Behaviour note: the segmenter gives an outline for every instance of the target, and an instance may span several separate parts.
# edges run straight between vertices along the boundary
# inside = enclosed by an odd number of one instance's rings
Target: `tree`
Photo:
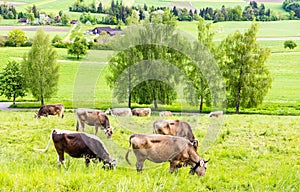
[[[87,53],[88,48],[88,44],[85,38],[83,37],[76,36],[74,41],[68,48],[68,54],[74,55],[79,59],[81,55],[86,55]]]
[[[0,95],[4,95],[7,99],[13,99],[13,104],[15,104],[16,98],[19,97],[24,97],[26,94],[25,84],[25,80],[22,74],[20,69],[20,65],[15,61],[9,61],[7,65],[4,67],[2,71],[0,71]]]
[[[32,13],[33,13],[35,18],[39,18],[39,12],[36,6],[34,4],[31,9]]]
[[[28,38],[26,36],[24,31],[20,29],[14,29],[8,33],[8,40],[6,41],[10,42],[9,44],[13,46],[17,46],[17,47],[22,45],[23,44],[28,41]]]
[[[62,39],[57,33],[53,38],[51,42],[53,44],[54,44],[61,41]]]
[[[125,35],[120,37],[116,42],[115,47],[122,50],[110,60],[109,65],[109,73],[106,78],[110,87],[114,89],[114,96],[116,96],[119,102],[123,102],[127,100],[128,107],[131,107],[131,102],[134,101],[140,103],[148,104],[153,102],[156,109],[158,106],[158,100],[168,105],[177,97],[174,88],[179,81],[179,76],[172,66],[170,66],[166,63],[179,64],[181,59],[172,53],[175,51],[169,49],[167,43],[173,42],[177,42],[177,39],[173,33],[176,27],[176,18],[167,9],[163,14],[159,13],[155,14],[151,14],[143,24],[143,26],[130,26],[124,31]],[[162,47],[158,44],[162,42],[165,42]],[[129,47],[123,51],[121,47]]]
[[[199,66],[193,65],[192,63],[188,63],[189,67],[187,68],[186,68],[185,72],[187,75],[193,86],[187,85],[185,88],[187,94],[185,95],[187,100],[190,104],[195,105],[199,104],[199,111],[202,112],[204,102],[206,102],[206,105],[209,106],[211,105],[211,95],[210,93],[208,84],[206,79],[203,73],[205,69],[200,69]],[[203,45],[203,49],[209,51],[211,55],[212,54],[214,53],[214,47],[213,38],[214,34],[211,29],[211,25],[210,23],[206,23],[204,19],[200,16],[198,24],[198,41]],[[197,51],[200,52],[201,50]]]
[[[126,25],[131,25],[132,24],[137,25],[139,22],[139,18],[137,12],[134,10],[133,10],[131,15],[126,18]]]
[[[284,48],[295,49],[293,48],[297,47],[297,45],[294,41],[290,40],[288,40],[284,42]]]
[[[61,17],[61,23],[64,25],[68,25],[70,21],[70,19],[67,14],[63,13]]]
[[[271,87],[272,79],[269,71],[265,65],[265,63],[270,53],[268,49],[260,47],[256,40],[257,30],[257,24],[253,23],[247,31],[243,35],[238,31],[233,34],[228,36],[220,43],[219,52],[224,51],[224,56],[220,65],[226,84],[226,90],[227,94],[226,98],[228,107],[235,107],[236,113],[239,113],[240,107],[248,108],[255,107],[260,104],[261,104],[268,91]]]
[[[41,105],[44,105],[44,100],[51,97],[52,95],[56,93],[57,89],[58,82],[59,76],[59,66],[56,62],[56,51],[52,48],[50,40],[48,35],[42,30],[38,30],[33,40],[33,44],[28,54],[24,56],[22,66],[22,70],[24,74],[26,80],[26,84],[33,96],[37,99],[41,101]]]

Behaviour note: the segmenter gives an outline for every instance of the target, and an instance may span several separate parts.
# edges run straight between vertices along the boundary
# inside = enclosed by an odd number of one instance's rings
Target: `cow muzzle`
[[[195,166],[191,168],[190,172],[188,172],[192,175],[194,175],[196,172],[198,176],[204,176],[206,172],[206,163],[207,163],[211,160],[209,159],[207,160],[201,159],[200,158],[199,162],[197,162]]]
[[[111,139],[111,137],[113,133],[113,129],[110,127],[105,130],[105,134],[107,135],[108,139]]]

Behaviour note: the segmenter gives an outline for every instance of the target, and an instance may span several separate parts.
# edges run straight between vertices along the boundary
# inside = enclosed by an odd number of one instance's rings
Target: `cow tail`
[[[52,138],[52,132],[51,132],[49,140],[47,145],[45,149],[38,149],[34,148],[35,151],[40,153],[44,153],[47,152],[48,149]]]
[[[131,165],[131,164],[128,158],[130,150],[131,144],[131,140],[133,136],[134,138],[134,135],[131,135],[129,139],[129,147],[125,157],[128,164]]]

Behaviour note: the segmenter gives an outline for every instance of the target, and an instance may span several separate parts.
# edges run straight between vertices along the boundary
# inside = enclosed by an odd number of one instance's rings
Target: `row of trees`
[[[270,9],[269,8],[267,9],[264,4],[260,4],[260,7],[255,1],[251,1],[250,4],[242,9],[241,6],[237,6],[233,8],[225,8],[224,4],[220,9],[205,8],[200,10],[200,16],[207,20],[213,20],[217,22],[220,21],[251,21],[254,19],[258,21],[273,21],[278,20],[278,17],[272,13]]]
[[[15,19],[17,16],[17,12],[14,6],[6,4],[7,3],[2,3],[4,4],[0,4],[0,16],[1,16],[5,19]]]
[[[177,8],[175,5],[171,11],[176,17],[180,21],[187,21],[198,20],[200,16],[206,20],[223,21],[252,21],[254,18],[258,21],[273,21],[278,20],[278,17],[271,12],[271,10],[266,8],[264,4],[258,5],[255,1],[251,1],[248,6],[244,7],[243,10],[241,6],[237,6],[233,8],[227,8],[223,5],[220,9],[215,9],[208,7],[199,10],[189,10],[185,8]],[[70,11],[83,12],[99,13],[103,13],[108,15],[99,20],[94,17],[90,18],[90,22],[95,23],[116,24],[120,22],[126,23],[127,18],[131,15],[136,14],[139,20],[143,20],[152,13],[159,10],[166,10],[167,7],[155,7],[153,6],[149,8],[145,3],[143,7],[141,6],[133,6],[131,7],[125,6],[120,2],[112,0],[110,8],[104,8],[101,2],[99,3],[98,7],[92,3],[89,5],[85,5],[83,0],[81,1],[78,0],[70,7]]]
[[[300,18],[300,1],[298,0],[284,0],[282,5],[283,9],[291,13],[290,14],[291,19],[295,19],[292,17],[295,17]]]
[[[174,102],[176,95],[175,87],[180,83],[184,85],[184,94],[188,102],[191,104],[199,106],[201,112],[205,103],[206,106],[215,105],[222,105],[225,101],[228,107],[235,107],[237,113],[239,113],[241,107],[254,107],[262,103],[264,97],[267,93],[271,86],[272,79],[265,63],[270,53],[268,49],[261,48],[256,41],[257,27],[255,23],[244,33],[237,32],[229,36],[219,44],[215,45],[213,40],[214,34],[211,29],[209,24],[200,17],[198,27],[198,41],[193,41],[189,38],[177,33],[174,33],[176,24],[176,17],[166,11],[162,14],[152,14],[144,23],[142,27],[138,27],[128,28],[124,36],[119,39],[116,46],[120,51],[109,63],[109,69],[110,73],[107,77],[107,81],[117,99],[121,102],[127,101],[130,108],[132,102],[147,104],[154,102],[154,106],[156,109],[158,101],[167,104]],[[219,95],[226,86],[225,95]],[[225,87],[220,83],[225,81]]]

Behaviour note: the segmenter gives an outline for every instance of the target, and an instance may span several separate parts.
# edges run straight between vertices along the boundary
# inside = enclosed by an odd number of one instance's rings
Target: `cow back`
[[[79,121],[83,122],[91,126],[96,125],[100,125],[100,122],[98,116],[99,113],[104,113],[100,110],[84,109],[77,109],[76,111],[76,115]]]
[[[146,157],[150,160],[154,162],[159,163],[169,161],[176,157],[185,149],[190,145],[191,145],[189,141],[183,138],[175,136],[163,135],[150,134],[150,135],[135,134],[131,136],[131,140],[132,146],[136,155],[137,156]]]

